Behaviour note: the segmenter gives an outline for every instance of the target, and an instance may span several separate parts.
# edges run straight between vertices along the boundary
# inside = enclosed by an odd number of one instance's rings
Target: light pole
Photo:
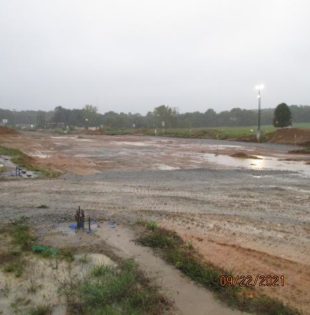
[[[258,94],[257,93],[258,103],[258,113],[257,128],[256,137],[258,142],[260,142],[261,136],[261,97],[261,92],[264,88],[264,85],[262,84],[258,85],[254,88],[256,89]]]

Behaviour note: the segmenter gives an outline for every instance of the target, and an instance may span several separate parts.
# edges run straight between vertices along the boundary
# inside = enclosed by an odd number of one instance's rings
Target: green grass
[[[303,123],[296,123],[294,124],[293,122],[293,128],[306,128],[304,129],[310,128],[310,122],[305,122]]]
[[[2,231],[8,234],[10,238],[11,242],[14,247],[6,254],[4,266],[3,270],[9,273],[13,273],[16,277],[20,277],[23,274],[26,263],[23,258],[22,253],[30,250],[35,238],[31,232],[29,226],[27,225],[26,218],[22,218],[13,222]]]
[[[173,137],[186,138],[209,139],[216,139],[220,140],[231,139],[246,138],[250,137],[249,141],[255,141],[256,137],[256,126],[251,126],[247,127],[226,127],[204,128],[169,128],[164,130],[160,128],[157,128],[157,136]],[[154,136],[154,128],[147,128],[143,129],[107,129],[101,130],[102,134],[111,135],[137,135]],[[263,134],[268,135],[276,130],[273,126],[262,126]],[[266,137],[265,141],[268,139]]]
[[[60,259],[64,260],[68,262],[72,262],[74,261],[74,257],[73,250],[66,248],[68,249],[60,249],[53,247],[42,245],[35,245],[33,246],[32,247],[32,252],[44,258],[49,258]]]
[[[310,154],[310,147],[306,147],[301,149],[296,150],[292,150],[287,153],[300,154]]]
[[[94,268],[88,277],[81,281],[74,283],[69,283],[61,289],[68,298],[68,302],[70,314],[78,314],[82,315],[86,314],[101,315],[105,314],[118,315],[159,314],[163,314],[164,310],[168,307],[167,301],[158,293],[157,288],[153,287],[149,283],[138,270],[136,265],[131,259],[121,263],[118,267],[106,266],[98,266]]]
[[[159,227],[155,228],[150,228],[149,224],[145,224],[145,231],[138,240],[139,244],[157,249],[164,259],[169,263],[173,265],[191,279],[208,289],[214,292],[217,297],[231,307],[247,312],[264,315],[296,315],[300,314],[297,310],[290,308],[279,301],[260,294],[250,288],[245,288],[230,286],[220,286],[220,275],[229,275],[228,272],[209,263],[203,260],[201,256],[194,250],[192,246],[185,243],[176,233]]]
[[[156,230],[158,227],[157,223],[153,221],[148,222],[145,224],[147,224],[147,228],[151,230]]]
[[[59,251],[59,258],[64,260],[68,262],[73,262],[75,260],[74,255],[74,254],[73,250],[68,248],[64,248]]]
[[[103,134],[108,135],[125,135],[136,134],[136,130],[134,129],[103,129],[102,132]]]
[[[6,264],[3,270],[8,273],[13,273],[17,278],[21,277],[24,271],[25,262],[24,261],[21,257],[17,257],[15,260],[10,262]]]
[[[161,128],[157,128],[157,135],[160,136],[173,137],[188,138],[207,139],[230,140],[238,140],[238,139],[256,142],[256,133],[257,125],[253,126],[237,127],[218,127],[190,128],[168,128],[164,130]],[[154,136],[154,128],[146,128],[142,129],[105,129],[101,130],[102,134],[113,135],[132,135],[136,134],[150,136]],[[267,141],[277,129],[271,125],[261,125],[262,135],[262,142]],[[295,128],[310,128],[310,123],[297,123],[292,125]]]
[[[21,167],[25,168],[30,171],[35,171],[40,172],[43,176],[47,177],[52,178],[56,177],[60,175],[60,173],[50,169],[40,166],[35,165],[35,163],[34,159],[29,156],[25,154],[21,151],[17,149],[9,148],[2,146],[0,146],[0,155],[4,155],[12,157],[11,158],[12,162]]]
[[[22,218],[13,222],[12,223],[9,230],[11,236],[14,244],[18,246],[22,250],[30,250],[32,245],[35,240],[34,236],[31,232],[26,218],[22,217]]]
[[[185,128],[165,129],[167,130],[158,129],[157,134],[158,136],[175,137],[185,138],[206,139],[229,140],[237,140],[239,139],[251,141],[256,141],[256,126],[251,126],[249,127],[234,127],[212,128],[193,128],[191,129]],[[266,142],[275,130],[272,126],[262,126],[263,135],[261,140]],[[154,135],[154,130],[149,129],[143,133],[146,135]]]
[[[40,305],[35,307],[34,307],[28,311],[27,315],[50,315],[52,314],[52,310],[51,306],[47,305]]]

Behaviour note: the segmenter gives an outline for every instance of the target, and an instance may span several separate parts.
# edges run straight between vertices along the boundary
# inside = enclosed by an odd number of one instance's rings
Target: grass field
[[[160,136],[176,137],[187,138],[215,139],[222,140],[229,139],[252,138],[255,140],[256,134],[256,126],[251,126],[249,127],[233,127],[211,128],[196,128],[188,129],[182,128],[168,129],[162,130],[164,129],[157,130],[157,135]],[[262,126],[262,131],[263,135],[267,135],[273,133],[276,129],[271,126]],[[154,135],[154,130],[149,129],[143,134],[150,135]]]
[[[172,128],[162,129],[160,128],[156,130],[156,136],[161,136],[187,138],[216,139],[222,140],[229,139],[239,139],[243,140],[246,139],[250,141],[252,140],[255,141],[256,137],[256,132],[257,126],[246,126],[244,127],[223,127],[201,128]],[[150,136],[155,136],[155,129],[149,129],[105,129],[101,132],[104,134],[111,135],[131,135],[140,134]],[[262,141],[267,141],[270,135],[278,129],[271,125],[261,125],[262,135],[263,133]],[[310,122],[308,123],[297,123],[292,126],[295,128],[310,128]]]

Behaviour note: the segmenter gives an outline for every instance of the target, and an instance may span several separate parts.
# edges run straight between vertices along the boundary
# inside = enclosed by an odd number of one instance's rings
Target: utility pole
[[[261,136],[261,97],[261,92],[264,88],[264,85],[260,84],[262,85],[258,85],[254,88],[258,91],[257,97],[258,99],[258,113],[257,126],[257,130],[256,134],[257,142],[260,142]]]

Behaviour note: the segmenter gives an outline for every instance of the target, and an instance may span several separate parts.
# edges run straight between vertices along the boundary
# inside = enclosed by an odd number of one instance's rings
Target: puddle
[[[36,152],[31,154],[32,157],[35,157],[45,159],[49,157],[49,155],[45,153],[43,153],[39,151]]]
[[[304,161],[299,162],[295,161],[282,161],[272,157],[259,156],[258,155],[259,159],[249,159],[237,158],[225,155],[216,155],[207,153],[203,154],[203,158],[207,160],[207,161],[211,163],[216,164],[230,168],[244,168],[252,170],[271,170],[286,171],[299,172],[306,176],[310,176],[310,167],[302,162]]]
[[[74,140],[82,142],[94,142],[94,140],[90,139],[76,137],[75,136]]]
[[[179,167],[175,167],[164,164],[155,164],[155,169],[162,170],[175,170],[179,169]]]
[[[38,177],[38,173],[31,171],[27,171],[23,170],[21,176],[23,178],[36,178]]]
[[[92,221],[90,227],[90,232],[89,229],[88,223],[86,220],[84,227],[84,229],[77,230],[77,224],[75,223],[71,223],[68,225],[61,224],[58,226],[57,226],[56,230],[65,234],[70,235],[78,233],[91,233],[97,230],[99,226],[96,221]]]
[[[31,156],[43,159],[45,159],[49,157],[49,155],[41,153],[39,154],[31,154]]]
[[[137,146],[150,146],[150,144],[149,143],[141,142],[128,142],[122,141],[124,142],[117,142],[115,141],[111,143],[114,143],[112,144],[121,145]]]
[[[70,136],[51,136],[52,139],[71,139],[74,137]]]
[[[37,178],[39,175],[39,173],[34,171],[29,171],[25,169],[21,168],[20,169],[17,174],[16,168],[16,164],[13,163],[8,156],[0,156],[0,168],[4,168],[4,171],[0,173],[0,177],[11,178],[15,177],[16,178],[23,178],[27,179],[28,178]]]

